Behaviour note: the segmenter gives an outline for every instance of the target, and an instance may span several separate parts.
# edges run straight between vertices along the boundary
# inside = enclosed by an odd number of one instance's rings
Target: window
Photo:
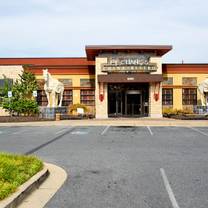
[[[11,88],[13,84],[13,79],[9,79],[8,78],[4,79],[0,79],[0,88],[3,88],[5,86],[6,82],[8,82],[8,86]]]
[[[182,85],[185,86],[196,86],[197,84],[197,78],[195,77],[183,77],[182,80]]]
[[[67,86],[68,87],[72,87],[72,79],[59,79],[59,81],[63,83],[65,87]]]
[[[39,106],[47,106],[48,103],[46,95],[44,90],[38,90],[37,93],[37,102]]]
[[[162,84],[165,85],[173,85],[173,77],[163,77],[163,81]]]
[[[38,90],[37,93],[37,102],[39,106],[47,106],[48,104],[47,98],[44,90]],[[71,104],[72,104],[72,90],[64,90],[63,97],[62,106],[67,106]]]
[[[73,97],[72,90],[64,90],[63,97],[62,107],[63,106],[67,106],[71,105],[73,101]]]
[[[196,105],[197,103],[197,89],[193,88],[183,88],[182,91],[182,97],[183,105]]]
[[[0,106],[2,106],[3,98],[4,97],[8,95],[4,93],[7,93],[3,90],[5,86],[8,90],[11,90],[11,88],[13,84],[13,79],[10,79],[6,78],[4,79],[0,79]]]
[[[80,101],[82,104],[89,105],[95,105],[95,91],[93,90],[80,90]]]
[[[162,90],[162,101],[163,105],[173,105],[173,89],[172,88],[168,89],[170,88],[165,88],[163,89]]]
[[[83,87],[90,87],[94,88],[95,86],[95,80],[93,79],[80,79],[80,86]]]

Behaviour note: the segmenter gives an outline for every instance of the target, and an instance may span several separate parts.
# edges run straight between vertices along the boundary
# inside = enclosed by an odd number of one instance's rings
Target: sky
[[[172,45],[174,49],[163,57],[163,62],[170,63],[181,63],[182,59],[186,63],[208,63],[208,0],[107,0],[5,0],[0,0],[0,57],[81,57],[86,56],[85,51],[85,45],[124,45],[128,44],[157,45]]]

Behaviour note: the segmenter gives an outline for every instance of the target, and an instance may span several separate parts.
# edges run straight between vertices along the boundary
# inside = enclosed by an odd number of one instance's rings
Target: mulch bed
[[[42,118],[35,116],[0,116],[0,123],[7,122],[26,122],[41,121],[54,121],[54,119],[50,119]]]
[[[173,115],[165,116],[164,114],[164,117],[176,119],[181,120],[208,120],[208,116],[206,115]]]

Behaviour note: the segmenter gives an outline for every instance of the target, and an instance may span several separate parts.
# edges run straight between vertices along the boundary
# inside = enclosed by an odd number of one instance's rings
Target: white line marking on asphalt
[[[71,134],[78,135],[84,135],[89,133],[85,131],[74,131],[72,132],[71,133]]]
[[[103,131],[102,131],[101,135],[103,135],[107,132],[110,127],[110,124],[108,127],[107,125]]]
[[[179,208],[179,206],[177,202],[173,192],[172,190],[169,182],[164,169],[162,168],[160,168],[161,175],[163,179],[164,184],[167,192],[169,196],[169,198],[172,204],[173,208]]]
[[[65,128],[63,129],[62,129],[55,133],[56,134],[62,133],[64,131],[68,129]]]
[[[4,132],[0,131],[0,135],[1,134]]]
[[[208,136],[208,134],[205,133],[197,129],[192,127],[187,127],[205,136]]]
[[[151,126],[146,126],[149,131],[152,136],[153,134],[153,133],[150,127]]]

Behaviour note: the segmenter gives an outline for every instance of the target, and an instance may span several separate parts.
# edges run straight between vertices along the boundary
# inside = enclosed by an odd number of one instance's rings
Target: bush
[[[77,108],[83,108],[84,109],[84,113],[88,112],[88,110],[87,106],[83,105],[85,104],[81,104],[77,103],[79,104],[74,104],[69,107],[69,113],[72,114],[73,112],[77,112]]]
[[[163,110],[163,116],[168,117],[174,116],[177,115],[182,115],[193,114],[193,111],[187,108],[181,109],[166,108],[164,109]]]
[[[37,102],[34,100],[26,99],[22,98],[18,100],[13,100],[11,97],[11,100],[7,98],[5,98],[3,104],[3,108],[10,112],[10,114],[15,115],[15,114],[19,116],[20,115],[29,116],[34,115],[39,113],[39,110]]]

